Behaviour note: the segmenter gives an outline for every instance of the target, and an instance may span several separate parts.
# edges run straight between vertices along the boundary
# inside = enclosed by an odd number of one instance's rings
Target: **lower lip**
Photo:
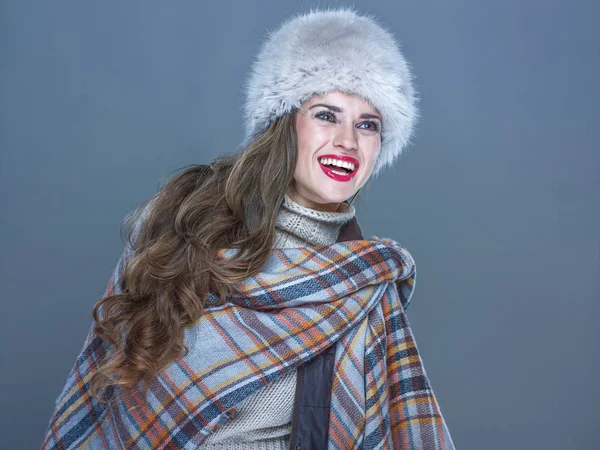
[[[319,163],[319,165],[325,174],[332,179],[336,181],[345,182],[347,182],[351,180],[355,175],[357,171],[355,170],[349,174],[345,174],[343,175],[335,172],[331,169],[330,168]]]

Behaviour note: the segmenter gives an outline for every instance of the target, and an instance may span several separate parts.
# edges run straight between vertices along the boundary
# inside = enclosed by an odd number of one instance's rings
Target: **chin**
[[[339,204],[346,201],[354,195],[354,192],[334,193],[328,192],[330,193],[325,193],[318,198],[317,203],[328,204]]]
[[[325,203],[340,203],[350,199],[359,191],[360,185],[362,185],[361,180],[354,179],[346,183],[341,183],[337,181],[327,180],[321,185],[319,187],[315,192]]]

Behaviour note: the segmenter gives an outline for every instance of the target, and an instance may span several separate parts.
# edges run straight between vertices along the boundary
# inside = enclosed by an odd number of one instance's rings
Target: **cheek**
[[[297,158],[294,175],[297,182],[305,179],[307,175],[306,172],[310,163],[311,149],[311,134],[310,125],[304,116],[298,116],[296,123],[297,147]]]
[[[298,115],[296,122],[296,130],[298,150],[298,159],[310,159],[314,153],[320,149],[327,141],[326,128],[318,125],[315,121],[302,115]]]
[[[365,162],[368,162],[369,174],[372,170],[379,155],[381,147],[381,143],[380,138],[376,139],[372,139],[365,143],[363,148],[365,152]]]
[[[298,159],[302,159],[306,154],[308,150],[310,137],[310,133],[309,126],[306,119],[302,116],[300,114],[297,118],[296,123],[297,147]]]

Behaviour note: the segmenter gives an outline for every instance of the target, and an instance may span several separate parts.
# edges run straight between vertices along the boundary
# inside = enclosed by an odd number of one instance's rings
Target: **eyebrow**
[[[342,108],[332,105],[325,104],[321,103],[313,105],[309,108],[309,110],[316,107],[324,107],[336,112],[340,113],[343,112]],[[360,118],[365,119],[378,119],[380,122],[381,120],[380,116],[373,114],[368,113],[365,113],[361,114]]]

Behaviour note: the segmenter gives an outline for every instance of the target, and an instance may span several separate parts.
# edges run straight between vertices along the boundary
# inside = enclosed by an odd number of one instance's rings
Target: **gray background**
[[[371,13],[396,34],[414,68],[420,92],[422,117],[413,144],[394,169],[386,171],[359,195],[358,216],[365,235],[389,236],[407,247],[416,259],[419,276],[409,315],[431,382],[456,444],[459,449],[596,449],[600,423],[599,344],[600,116],[600,1],[391,1],[355,1],[358,11]],[[122,249],[118,228],[127,212],[156,192],[160,180],[185,164],[209,162],[217,154],[234,150],[242,139],[241,112],[243,79],[267,29],[274,29],[282,20],[317,3],[277,1],[164,2],[154,1],[101,2],[4,0],[0,5],[1,117],[0,189],[1,405],[0,447],[8,449],[39,449],[55,400],[80,349],[91,320],[91,307],[101,296]],[[320,6],[344,4],[321,1]]]

